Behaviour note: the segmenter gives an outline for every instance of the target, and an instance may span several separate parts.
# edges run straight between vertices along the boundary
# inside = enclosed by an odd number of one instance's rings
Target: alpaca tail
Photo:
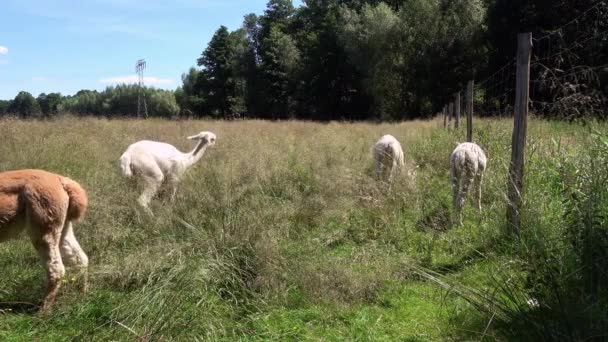
[[[131,167],[131,156],[129,153],[125,152],[120,158],[120,167],[122,172],[124,176],[129,177],[133,175]]]
[[[67,177],[63,177],[61,180],[64,189],[69,197],[69,201],[68,214],[67,218],[71,221],[77,221],[83,217],[85,213],[88,206],[88,200],[87,195],[85,191],[78,183]]]

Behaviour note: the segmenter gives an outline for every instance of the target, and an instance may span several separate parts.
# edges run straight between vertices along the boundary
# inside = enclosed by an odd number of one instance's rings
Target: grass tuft
[[[0,120],[0,170],[39,168],[67,175],[81,183],[90,196],[90,209],[84,221],[75,226],[77,236],[90,258],[90,293],[79,293],[79,275],[70,270],[54,311],[46,316],[34,312],[42,295],[43,271],[27,238],[0,243],[0,340],[324,340],[396,340],[419,341],[469,340],[577,340],[606,338],[608,262],[607,194],[608,142],[605,123],[594,123],[589,126],[530,120],[522,233],[519,239],[505,232],[505,184],[510,156],[511,120],[476,119],[474,137],[490,158],[484,181],[481,216],[469,201],[465,207],[463,226],[452,226],[451,189],[447,160],[456,143],[464,141],[464,131],[443,130],[439,121],[417,121],[397,124],[230,121],[109,120],[65,117],[56,120],[40,121]],[[135,203],[141,185],[120,175],[117,160],[128,144],[141,139],[166,141],[185,151],[193,147],[185,137],[201,130],[215,131],[219,141],[182,180],[174,205],[163,195],[153,200],[154,219],[144,215]],[[375,181],[371,148],[379,136],[390,133],[403,144],[407,167],[390,186]]]

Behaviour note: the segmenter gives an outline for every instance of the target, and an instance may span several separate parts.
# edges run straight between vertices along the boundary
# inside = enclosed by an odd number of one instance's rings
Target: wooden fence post
[[[457,129],[459,128],[461,109],[461,92],[457,92],[456,94],[455,92],[455,102],[454,100],[455,106],[454,110],[455,114],[455,128]]]
[[[470,80],[467,85],[466,100],[467,127],[467,142],[472,142],[472,136],[473,120],[472,122],[473,111],[474,81]]]
[[[443,124],[444,130],[447,126],[447,110],[445,104],[442,109],[443,120]]]
[[[451,126],[451,124],[453,117],[453,107],[454,107],[452,102],[451,101],[448,105],[448,128],[452,127]]]
[[[529,98],[530,59],[532,44],[532,33],[523,33],[518,35],[517,69],[516,72],[516,91],[513,134],[512,135],[512,154],[508,178],[508,193],[507,222],[512,231],[518,235],[521,227],[521,220],[520,211],[521,207],[525,157],[527,122]]]

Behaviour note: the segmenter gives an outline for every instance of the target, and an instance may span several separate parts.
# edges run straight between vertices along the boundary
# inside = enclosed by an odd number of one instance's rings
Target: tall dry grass
[[[43,274],[26,239],[0,244],[0,303],[6,303],[0,314],[0,337],[15,338],[27,334],[40,338],[174,340],[255,338],[272,339],[319,337],[357,338],[339,327],[349,320],[345,312],[379,314],[378,322],[389,312],[399,312],[389,303],[411,292],[422,309],[434,302],[428,325],[436,325],[430,339],[462,338],[461,328],[484,330],[486,321],[452,294],[448,301],[413,269],[412,264],[472,286],[491,286],[487,275],[498,270],[517,275],[526,259],[503,243],[505,183],[509,156],[510,120],[476,120],[475,137],[489,157],[483,200],[484,214],[480,216],[468,204],[463,227],[455,229],[449,224],[451,195],[447,158],[458,141],[464,141],[464,132],[444,131],[438,121],[418,121],[399,124],[219,121],[110,120],[68,117],[52,121],[0,121],[0,169],[40,168],[70,176],[82,184],[90,195],[90,210],[85,220],[76,227],[76,233],[91,261],[91,292],[83,297],[68,280],[54,314],[48,317],[10,315],[5,312],[29,312],[29,303],[35,304],[40,295],[39,281]],[[203,130],[215,131],[219,141],[181,181],[175,205],[161,195],[152,202],[155,219],[145,216],[135,204],[140,184],[120,176],[117,159],[128,145],[144,138],[168,142],[185,151],[193,147],[185,137]],[[560,142],[560,153],[579,153],[591,142],[585,128],[565,124],[531,121],[526,209],[532,226],[546,228],[561,221],[561,206],[548,196],[557,192],[550,181],[553,171],[542,164],[556,159],[555,143]],[[371,147],[382,134],[392,134],[403,144],[407,169],[417,171],[414,179],[405,172],[390,188],[374,181]],[[403,323],[396,319],[374,328],[391,338],[402,339],[430,328],[426,325]],[[328,321],[301,322],[290,315],[301,310],[322,310]],[[312,333],[294,326],[313,325]]]

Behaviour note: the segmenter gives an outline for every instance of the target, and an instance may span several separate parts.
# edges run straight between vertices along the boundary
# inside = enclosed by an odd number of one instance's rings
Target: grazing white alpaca
[[[404,165],[404,155],[400,143],[391,135],[384,135],[374,144],[374,158],[376,166],[376,174],[377,178],[384,181],[391,182],[394,177]]]
[[[453,191],[453,205],[459,218],[459,223],[462,224],[462,210],[470,187],[474,183],[476,194],[477,209],[481,213],[481,189],[483,176],[487,163],[487,159],[482,149],[477,144],[466,142],[458,145],[451,154],[450,161],[450,167]]]
[[[130,177],[135,174],[144,180],[144,189],[138,201],[142,207],[151,213],[148,207],[150,201],[158,191],[164,180],[166,180],[171,188],[171,202],[175,199],[178,184],[181,177],[187,169],[199,161],[209,146],[213,146],[216,141],[215,133],[203,131],[196,135],[188,137],[188,139],[198,141],[194,149],[187,153],[180,152],[177,148],[169,144],[155,141],[143,140],[130,145],[120,158],[120,165],[122,172],[125,176]]]
[[[41,308],[42,312],[48,310],[55,300],[65,273],[64,261],[69,265],[77,266],[86,271],[88,264],[88,258],[80,246],[73,233],[72,223],[83,217],[88,205],[88,201],[86,193],[78,183],[66,177],[41,170],[17,170],[0,173],[0,242],[15,237],[26,227],[29,236],[47,272],[47,289]],[[85,291],[86,289],[86,272],[85,274]]]

